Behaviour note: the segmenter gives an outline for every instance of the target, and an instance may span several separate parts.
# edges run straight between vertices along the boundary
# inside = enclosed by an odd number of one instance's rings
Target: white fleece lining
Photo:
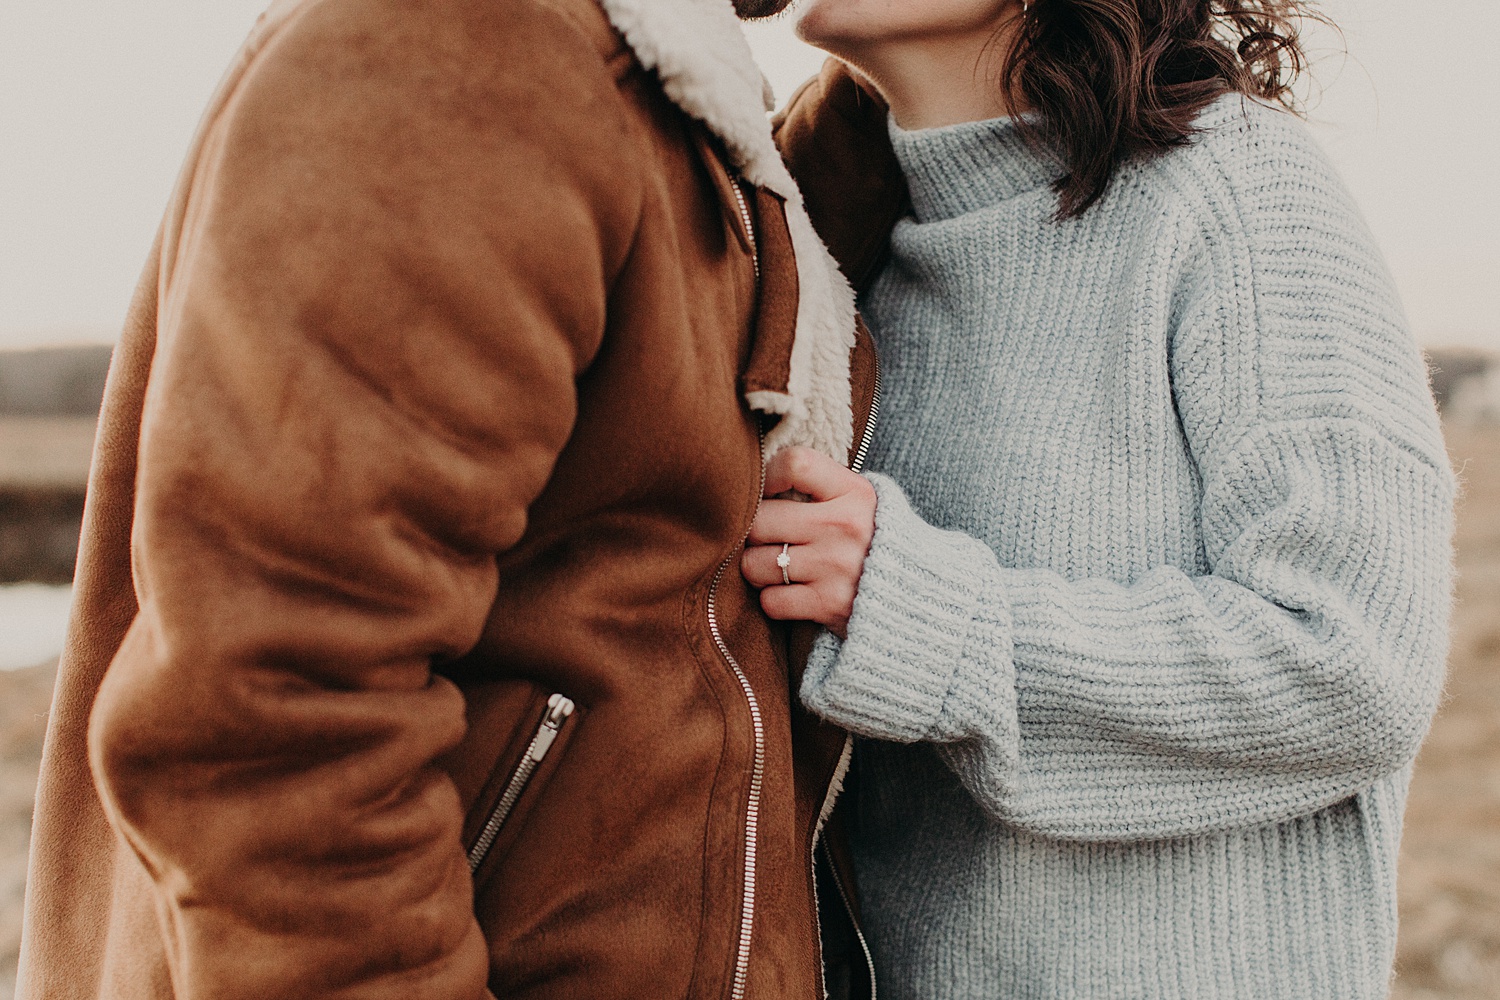
[[[855,309],[853,291],[812,225],[800,193],[775,147],[764,106],[764,82],[733,9],[732,0],[597,0],[643,66],[657,74],[667,96],[685,112],[705,124],[723,143],[736,170],[750,182],[784,198],[799,284],[799,301],[787,393],[760,391],[745,394],[751,408],[783,417],[765,439],[766,458],[787,446],[810,447],[844,463],[854,436],[848,361],[854,342]]]
[[[843,785],[851,765],[854,740],[853,734],[846,734],[838,761],[816,821],[813,841],[814,852],[821,839],[823,829],[833,810],[842,792]]]

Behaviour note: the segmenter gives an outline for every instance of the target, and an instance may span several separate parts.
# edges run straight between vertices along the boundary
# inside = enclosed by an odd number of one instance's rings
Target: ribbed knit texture
[[[890,261],[863,305],[882,352],[885,398],[870,460],[879,500],[876,532],[845,643],[823,636],[801,694],[812,710],[865,736],[856,759],[855,857],[883,1000],[1035,1000],[1264,998],[1354,1000],[1386,996],[1395,940],[1395,865],[1408,770],[1441,693],[1450,600],[1452,479],[1420,358],[1373,240],[1331,168],[1295,118],[1235,96],[1211,107],[1191,145],[1122,170],[1105,199],[1080,219],[1054,223],[1056,166],[1029,151],[1006,120],[893,135],[916,212],[896,228]]]

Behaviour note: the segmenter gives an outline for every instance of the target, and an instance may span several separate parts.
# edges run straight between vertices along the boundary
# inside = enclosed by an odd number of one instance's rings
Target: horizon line
[[[53,328],[25,331],[0,331],[0,354],[6,354],[48,350],[60,350],[107,346],[113,347],[119,340],[119,333],[109,334],[100,329],[90,330],[83,328]],[[1449,334],[1431,337],[1415,334],[1417,346],[1424,352],[1439,350],[1469,350],[1500,355],[1500,330],[1485,337],[1476,331],[1468,335]]]

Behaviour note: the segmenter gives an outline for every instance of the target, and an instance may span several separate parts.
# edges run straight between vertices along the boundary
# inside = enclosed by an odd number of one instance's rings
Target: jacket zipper
[[[747,676],[729,648],[720,628],[717,613],[717,598],[719,587],[736,554],[740,552],[749,536],[748,528],[736,548],[721,562],[714,575],[707,595],[707,618],[711,636],[721,656],[730,668],[745,697],[751,715],[753,742],[753,766],[747,800],[744,833],[745,854],[741,914],[730,994],[731,1000],[745,1000],[756,899],[759,816],[765,769],[765,728],[758,700]],[[749,244],[757,286],[761,276],[758,246],[749,207],[739,179],[731,176],[731,187]],[[754,514],[758,515],[765,483],[764,430],[758,435],[758,458],[761,471]]]
[[[710,631],[719,653],[730,667],[745,696],[751,714],[754,754],[751,782],[747,800],[745,828],[745,871],[740,928],[730,995],[731,1000],[744,1000],[746,994],[756,898],[756,878],[759,816],[765,765],[765,728],[758,700],[748,678],[728,647],[720,629],[717,616],[717,594],[724,575],[748,538],[748,533],[719,566],[708,591],[707,615]],[[864,431],[850,467],[855,473],[862,470],[872,441],[881,401],[881,384],[878,356],[875,360],[872,400]],[[748,237],[756,280],[760,280],[761,270],[753,223],[742,187],[738,179],[732,179],[731,185],[739,213]],[[869,970],[872,996],[874,1000],[875,977],[872,957],[845,890],[835,873],[834,881],[857,936]],[[764,434],[759,439],[761,471],[756,504],[758,514],[765,483]]]
[[[717,617],[717,592],[723,577],[749,536],[747,531],[739,544],[719,565],[710,587],[707,600],[707,615],[710,632],[720,654],[730,667],[747,701],[751,716],[753,736],[753,765],[745,818],[745,855],[741,918],[730,997],[734,1000],[745,1000],[757,888],[756,878],[759,816],[765,767],[765,728],[758,700],[747,676],[731,652],[722,634]],[[761,472],[756,504],[757,515],[765,482],[764,442],[763,435],[759,442]]]
[[[754,227],[746,199],[739,180],[731,177],[731,185],[741,219],[744,225],[750,248],[756,279],[760,279],[760,263]]]
[[[874,360],[874,380],[871,404],[864,431],[850,467],[856,473],[862,472],[871,446],[876,425],[880,413],[881,401],[881,372],[878,354]]]
[[[754,744],[754,760],[745,822],[745,871],[740,932],[730,996],[732,1000],[745,1000],[756,894],[756,868],[758,825],[765,761],[765,731],[758,700],[748,679],[727,645],[718,623],[716,600],[719,586],[727,570],[748,538],[748,531],[738,545],[719,565],[709,589],[707,604],[707,618],[712,637],[720,654],[730,667],[745,696],[751,712]],[[872,439],[880,405],[880,372],[878,358],[875,365],[872,401],[864,432],[851,469],[857,472],[863,467]],[[834,880],[864,955],[871,982],[871,1000],[875,1000],[875,971],[872,956],[845,889],[834,871]],[[764,438],[762,433],[760,440],[761,475],[757,494],[756,515],[759,509],[765,485]]]
[[[854,932],[864,958],[869,976],[870,987],[869,1000],[878,1000],[876,976],[872,953],[855,914],[854,907],[842,880],[825,845],[823,845],[825,858],[828,864],[830,877],[834,884]]]
[[[537,769],[553,745],[563,725],[575,710],[575,702],[559,693],[553,693],[549,699],[546,713],[538,725],[522,758],[512,773],[502,795],[468,855],[471,874],[477,871],[492,847],[510,813]]]
[[[865,961],[870,983],[870,1000],[877,1000],[876,973],[872,954],[854,911],[852,902],[825,845],[822,845],[829,864],[830,875],[836,887],[842,904],[849,919]],[[878,354],[874,359],[872,398],[863,433],[850,466],[851,471],[860,473],[865,465],[880,412],[881,400],[881,371]],[[815,866],[817,849],[821,845],[822,821],[830,811],[838,793],[834,788],[830,788],[820,812],[818,831],[814,838],[813,861]],[[843,756],[851,753],[853,734],[847,736]],[[824,978],[824,991],[826,996],[826,973],[820,967],[820,978]],[[836,781],[843,780],[836,774]],[[845,765],[841,760],[840,769]]]

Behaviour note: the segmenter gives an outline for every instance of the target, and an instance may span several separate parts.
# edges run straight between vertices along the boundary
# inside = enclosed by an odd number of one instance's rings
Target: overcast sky
[[[0,6],[0,346],[113,338],[203,104],[266,0],[5,0]],[[1320,35],[1316,77],[1324,94],[1311,113],[1319,134],[1354,190],[1391,262],[1419,338],[1429,344],[1470,344],[1500,349],[1500,8],[1496,0],[1445,0],[1440,4],[1381,0],[1330,0],[1323,6],[1344,28],[1350,59],[1338,54],[1336,40]],[[751,28],[751,41],[782,98],[818,66],[821,56],[794,40],[789,19]]]

